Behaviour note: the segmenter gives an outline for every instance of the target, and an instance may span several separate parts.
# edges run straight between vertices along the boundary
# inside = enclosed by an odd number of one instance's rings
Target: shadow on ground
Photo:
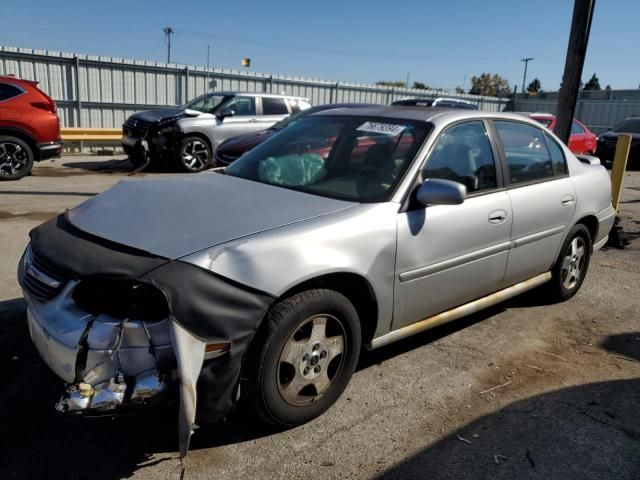
[[[67,162],[62,164],[63,167],[68,167],[63,170],[58,169],[58,176],[64,176],[66,171],[66,175],[79,175],[95,173],[111,173],[116,174],[129,173],[133,173],[136,168],[127,158],[123,159],[112,159],[78,162]],[[171,169],[166,162],[157,161],[151,163],[141,172],[135,173],[135,175],[142,175],[145,173],[175,173],[175,169]],[[52,167],[51,171],[55,170]]]
[[[514,403],[499,411],[483,417],[455,432],[382,474],[379,478],[384,480],[399,479],[506,479],[584,480],[595,479],[637,480],[640,476],[640,418],[637,414],[640,401],[640,379],[596,383],[558,390]]]
[[[458,480],[468,478],[596,478],[637,479],[640,471],[640,418],[637,414],[640,386],[637,379],[588,385],[554,392],[519,402],[469,425],[385,473],[382,478],[449,478]],[[166,409],[136,416],[91,418],[59,417],[52,408],[61,391],[61,383],[42,362],[30,341],[26,324],[26,303],[21,299],[0,302],[0,435],[0,478],[56,479],[114,479],[131,477],[140,468],[166,462],[166,471],[179,476],[177,457],[177,423],[175,409]],[[273,433],[247,418],[233,418],[231,422],[204,427],[193,437],[192,450],[240,443]],[[363,354],[358,369],[364,369],[400,353],[411,350],[497,313],[498,307],[467,318],[454,326],[447,326],[380,350]],[[608,337],[601,345],[633,361],[639,358],[640,332]],[[459,440],[456,435],[469,439],[471,445]]]

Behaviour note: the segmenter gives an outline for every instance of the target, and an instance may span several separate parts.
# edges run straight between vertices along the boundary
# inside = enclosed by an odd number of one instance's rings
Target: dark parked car
[[[34,162],[58,156],[62,150],[59,122],[56,112],[56,105],[54,101],[37,87],[37,82],[21,79],[11,76],[0,76],[0,180],[17,180],[29,174]]]
[[[596,156],[600,158],[601,162],[605,165],[609,165],[612,163],[619,134],[623,133],[632,134],[632,139],[631,148],[627,165],[630,168],[640,168],[640,116],[633,116],[627,118],[607,132],[598,136],[596,150]]]
[[[226,166],[232,163],[243,154],[270,138],[275,134],[299,119],[311,114],[330,109],[345,108],[351,108],[376,105],[350,103],[342,103],[338,104],[328,104],[312,107],[306,110],[301,111],[284,119],[267,129],[256,132],[252,132],[234,137],[221,143],[215,152],[214,159],[216,166]]]
[[[456,108],[473,110],[477,110],[478,106],[471,102],[460,99],[439,97],[434,99],[414,98],[401,99],[391,103],[392,106],[406,106],[429,107],[452,108]]]

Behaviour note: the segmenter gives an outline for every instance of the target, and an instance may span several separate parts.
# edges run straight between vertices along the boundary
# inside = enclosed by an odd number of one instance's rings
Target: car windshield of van
[[[213,113],[222,102],[231,97],[233,97],[229,95],[215,94],[206,94],[192,100],[181,106],[183,110],[189,109],[194,110],[205,113]]]
[[[226,174],[250,180],[328,197],[361,202],[376,202],[388,200],[423,143],[430,128],[428,123],[398,119],[324,115],[302,118],[254,149],[248,152],[226,169]]]
[[[621,122],[621,123],[614,127],[613,131],[617,132],[626,133],[640,133],[640,118],[635,118],[631,119],[627,119]]]

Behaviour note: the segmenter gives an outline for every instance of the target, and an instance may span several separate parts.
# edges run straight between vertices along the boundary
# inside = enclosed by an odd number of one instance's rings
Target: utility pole
[[[406,83],[405,84],[407,89],[410,88],[409,83],[410,72],[407,72],[406,81]]]
[[[528,62],[534,60],[534,58],[532,57],[527,57],[520,60],[525,63],[524,70],[522,87],[522,91],[523,93],[525,92],[525,88],[526,78],[527,72]]]
[[[569,38],[564,72],[558,100],[557,119],[554,131],[563,142],[568,143],[572,120],[574,116],[587,47],[595,4],[595,0],[575,0],[570,34]]]
[[[171,63],[171,35],[175,32],[172,28],[167,26],[163,28],[163,32],[164,32],[167,43],[167,63]]]

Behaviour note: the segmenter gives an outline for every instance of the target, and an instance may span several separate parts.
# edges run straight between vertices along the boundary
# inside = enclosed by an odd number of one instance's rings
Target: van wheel
[[[27,143],[20,139],[12,136],[0,136],[0,180],[17,180],[29,174],[32,169],[34,161],[34,154],[31,148]]]
[[[577,224],[570,231],[562,247],[560,256],[557,261],[552,270],[552,278],[548,286],[551,294],[552,300],[558,302],[567,300],[577,293],[583,282],[589,266],[592,247],[592,241],[588,229],[582,224]]]
[[[179,169],[186,172],[199,172],[211,167],[211,149],[207,142],[201,138],[196,136],[187,136],[180,143],[176,159]]]
[[[349,300],[339,292],[323,289],[315,289],[301,292],[279,302],[268,312],[260,331],[245,362],[245,375],[249,406],[267,423],[282,427],[299,425],[319,416],[338,399],[346,387],[355,369],[361,346],[361,331],[357,312]]]

